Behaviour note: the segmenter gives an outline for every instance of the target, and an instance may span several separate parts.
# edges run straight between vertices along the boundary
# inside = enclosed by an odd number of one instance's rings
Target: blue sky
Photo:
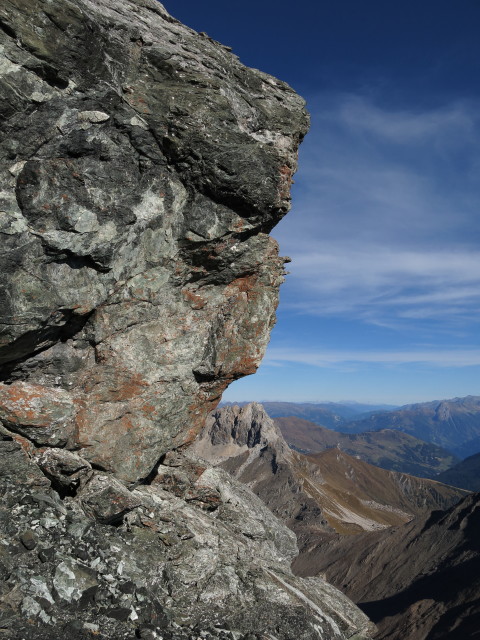
[[[216,0],[200,3],[187,0],[164,5],[178,19],[231,47],[244,63],[283,78],[306,98],[313,127],[302,146],[293,194],[293,209],[274,231],[283,255],[291,256],[290,274],[282,287],[278,321],[265,359],[257,374],[234,383],[224,395],[224,400],[359,401],[401,404],[480,393],[480,189],[478,177],[480,170],[480,4],[477,0],[404,2],[341,0],[334,2],[249,0],[227,5]]]

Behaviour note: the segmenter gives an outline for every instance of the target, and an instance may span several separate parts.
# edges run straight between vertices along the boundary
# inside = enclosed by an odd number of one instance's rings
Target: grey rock
[[[0,384],[0,419],[7,428],[29,438],[34,444],[41,445],[64,446],[75,429],[73,419],[75,411],[73,402],[69,394],[61,389],[49,389],[39,385],[33,385],[22,382],[18,382],[11,385]]]
[[[20,539],[22,543],[27,550],[33,550],[36,546],[37,543],[36,538],[32,530],[27,530],[20,535]]]
[[[67,0],[48,2],[8,0],[0,8],[0,66],[2,142],[0,149],[0,230],[3,248],[0,271],[0,417],[10,429],[29,438],[34,444],[70,448],[98,467],[132,484],[147,477],[163,453],[192,439],[230,381],[255,371],[263,354],[273,322],[283,268],[275,243],[267,234],[289,208],[291,177],[296,167],[296,150],[309,122],[302,101],[287,85],[258,71],[247,69],[227,49],[176,22],[155,0]]]
[[[79,494],[79,499],[83,509],[87,514],[92,516],[99,521],[105,523],[114,523],[122,520],[123,516],[136,507],[140,506],[140,501],[120,482],[113,477],[102,475],[95,475]]]
[[[66,559],[57,566],[53,579],[53,585],[59,597],[68,602],[79,600],[85,591],[90,588],[98,585],[95,572],[87,567],[81,565],[70,559]]]
[[[49,448],[35,450],[33,458],[37,464],[47,477],[51,479],[58,487],[66,490],[75,491],[86,483],[93,473],[90,463],[74,452],[63,449]]]
[[[361,638],[371,638],[372,628],[367,618],[339,592],[317,577],[306,580],[293,576],[288,567],[297,552],[295,537],[245,485],[239,483],[222,469],[205,467],[177,453],[158,469],[159,478],[130,491],[115,478],[97,473],[75,496],[64,496],[66,515],[57,510],[56,499],[26,501],[20,505],[17,496],[25,494],[26,488],[0,475],[0,524],[2,540],[9,542],[28,529],[34,531],[40,552],[15,555],[14,549],[7,547],[4,553],[9,566],[0,593],[0,614],[6,613],[12,621],[11,640],[55,639],[70,634],[89,634],[90,625],[97,625],[102,639],[131,640],[136,629],[148,629],[159,637],[183,640],[193,637],[218,638],[275,634],[277,638],[329,639],[344,640],[356,634]],[[164,475],[168,470],[182,473],[181,492],[163,481]],[[45,487],[43,494],[31,489],[32,494],[46,498],[56,493]],[[215,496],[215,509],[205,509],[208,496]],[[21,462],[39,471],[34,461],[22,457]],[[56,521],[55,527],[41,526],[42,521]],[[35,621],[29,629],[28,619]]]
[[[36,465],[31,464],[27,454],[20,444],[9,437],[0,435],[0,478],[5,487],[11,487],[16,491],[18,487],[23,487],[24,491],[16,499],[24,501],[27,497],[29,502],[34,503],[38,495],[46,495],[38,492],[46,489],[50,483],[44,475]],[[55,504],[54,500],[46,496],[50,500]]]
[[[46,549],[41,549],[38,554],[39,558],[42,562],[46,562],[53,561],[53,560],[55,556],[55,552],[54,548],[48,548]]]
[[[0,463],[0,531],[10,563],[0,590],[0,616],[8,620],[9,640],[72,640],[98,634],[99,640],[129,640],[148,629],[151,637],[167,639],[266,637],[335,640],[371,636],[372,624],[355,606],[323,580],[295,578],[287,566],[296,553],[295,538],[250,490],[225,473],[183,457],[181,450],[193,440],[230,381],[255,371],[267,345],[283,276],[283,261],[268,233],[289,208],[291,178],[296,166],[297,148],[309,124],[303,101],[285,84],[258,71],[246,69],[228,49],[180,24],[155,0],[6,0],[0,7],[0,230],[3,250],[0,259]],[[17,540],[26,529],[34,531],[39,552],[29,553]]]

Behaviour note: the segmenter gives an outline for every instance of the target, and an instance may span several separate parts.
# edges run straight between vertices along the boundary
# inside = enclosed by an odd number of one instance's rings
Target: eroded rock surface
[[[111,475],[95,472],[74,494],[61,497],[35,463],[31,461],[19,443],[4,435],[0,443],[0,528],[0,633],[10,640],[53,640],[97,638],[104,640],[161,639],[166,640],[229,639],[260,640],[268,638],[338,640],[370,638],[373,625],[344,595],[319,578],[294,578],[288,567],[297,552],[295,537],[247,487],[236,482],[224,471],[201,466],[179,454],[167,456],[149,485],[140,485],[132,492]],[[57,469],[78,469],[64,449],[65,465],[60,464],[61,454],[57,452],[56,465],[49,463],[52,477]]]
[[[228,49],[178,23],[155,0],[54,0],[5,0],[0,8],[0,122],[3,142],[0,147],[0,231],[2,242],[0,277],[0,419],[14,431],[41,445],[78,449],[89,462],[131,483],[147,476],[163,453],[192,439],[230,381],[255,371],[263,354],[273,320],[284,265],[268,232],[289,208],[289,191],[298,145],[308,126],[302,100],[286,85],[261,72],[244,68]]]
[[[297,548],[294,537],[250,490],[221,471],[183,457],[182,448],[192,441],[229,381],[255,371],[269,339],[284,265],[268,232],[288,210],[290,180],[295,169],[297,147],[308,126],[303,102],[288,86],[260,72],[244,68],[227,48],[181,25],[155,0],[5,0],[0,7],[0,231],[3,249],[0,264],[0,635],[11,640],[54,640],[96,638],[100,640],[301,639],[340,640],[371,637],[373,625],[347,598],[322,580],[296,578],[288,568]]]

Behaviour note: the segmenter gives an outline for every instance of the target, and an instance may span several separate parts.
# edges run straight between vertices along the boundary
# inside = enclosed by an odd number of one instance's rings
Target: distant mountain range
[[[281,417],[274,420],[290,447],[303,453],[315,453],[331,448],[337,448],[350,455],[357,457],[366,462],[388,470],[404,472],[420,477],[433,477],[455,465],[459,460],[448,451],[436,445],[425,442],[403,432],[391,429],[383,429],[356,434],[346,434],[323,427],[298,417]]]
[[[342,425],[339,430],[351,433],[357,433],[387,428],[402,431],[423,440],[445,448],[461,458],[480,452],[480,396],[469,396],[462,398],[407,405],[392,411],[384,411],[376,412],[367,417],[358,418]]]
[[[352,420],[367,417],[375,412],[392,410],[398,408],[394,406],[382,404],[374,405],[353,402],[341,403],[328,402],[320,403],[267,402],[261,402],[262,405],[270,417],[274,418],[288,416],[294,416],[305,419],[331,429],[342,430],[343,426],[348,424]],[[249,402],[224,402],[219,406],[246,406]]]
[[[335,431],[352,434],[390,429],[403,432],[418,439],[446,449],[460,459],[480,452],[480,396],[468,396],[459,398],[406,405],[401,407],[390,407],[352,403],[311,403],[267,402],[262,404],[271,418],[286,417],[298,417]],[[248,403],[240,403],[241,407]]]

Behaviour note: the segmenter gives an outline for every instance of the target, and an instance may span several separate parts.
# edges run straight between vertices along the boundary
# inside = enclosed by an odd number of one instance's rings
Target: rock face
[[[288,567],[297,550],[294,536],[249,489],[226,474],[185,457],[180,450],[192,441],[230,380],[254,372],[263,354],[273,322],[284,262],[268,232],[287,210],[298,145],[308,126],[302,100],[286,85],[262,73],[244,68],[227,48],[181,25],[155,0],[6,0],[0,6],[0,231],[3,241],[0,273],[0,634],[10,640],[54,640],[96,638],[100,640],[296,639],[338,640],[370,638],[374,627],[359,609],[324,580],[296,578]]]
[[[60,446],[79,451],[90,463],[132,484],[147,476],[163,453],[192,439],[230,381],[255,371],[263,354],[273,320],[284,265],[268,232],[288,210],[291,176],[295,170],[297,146],[307,129],[307,119],[302,100],[285,84],[257,71],[244,68],[228,49],[178,23],[155,0],[5,0],[0,8],[0,117],[3,141],[0,150],[0,231],[2,239],[0,281],[0,418],[9,429],[29,438],[38,446]]]
[[[24,452],[20,444],[5,434],[0,442],[0,528],[0,633],[9,640],[59,640],[70,639],[131,640],[135,637],[150,640],[214,640],[261,640],[265,638],[338,640],[370,638],[373,627],[366,616],[342,594],[323,580],[295,578],[287,567],[297,552],[295,538],[248,488],[237,483],[221,470],[202,467],[178,454],[168,455],[149,485],[140,485],[132,492],[111,475],[94,473],[74,495],[53,490],[48,479]],[[48,466],[51,477],[79,467],[64,449],[65,459],[61,466],[58,450],[56,463],[42,453],[41,468]]]

